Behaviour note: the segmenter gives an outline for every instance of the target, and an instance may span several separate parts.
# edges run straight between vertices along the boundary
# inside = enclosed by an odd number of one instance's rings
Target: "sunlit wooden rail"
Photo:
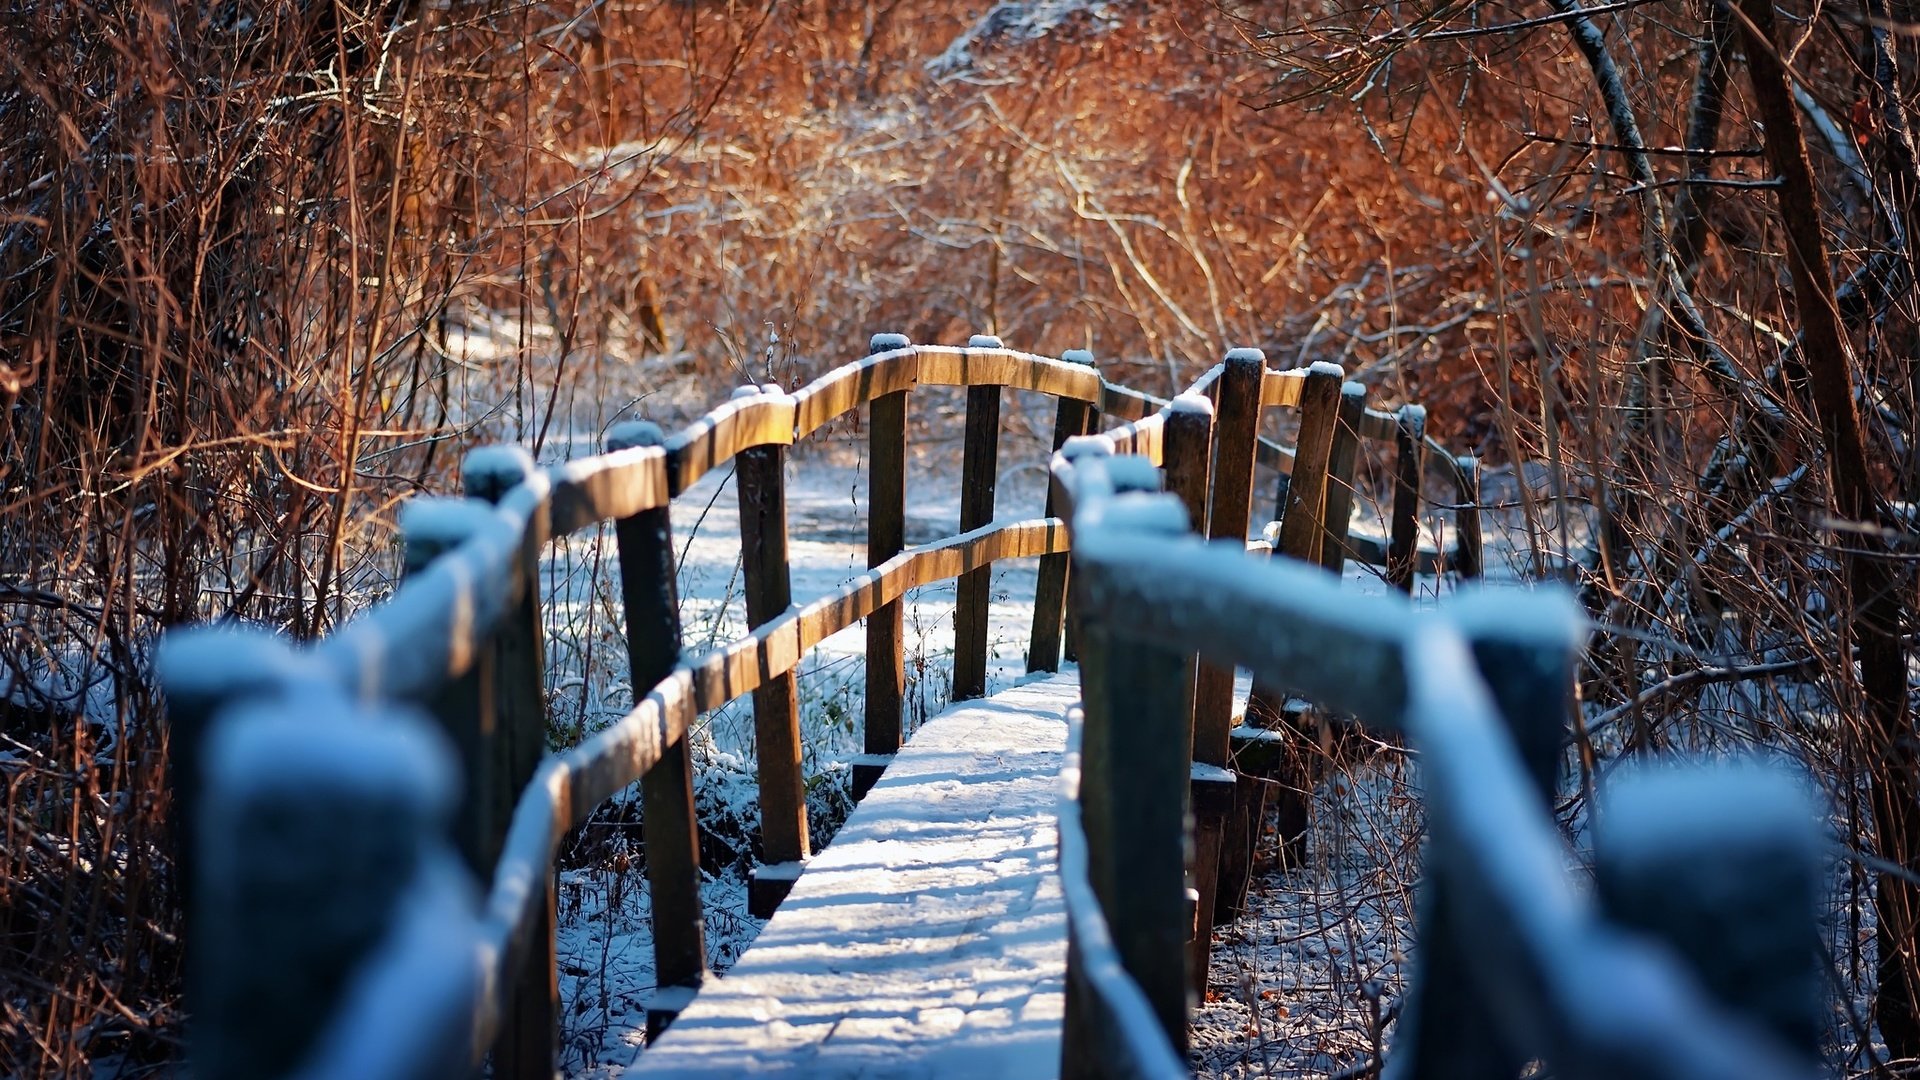
[[[659,987],[648,1026],[665,1025],[707,977],[688,728],[700,714],[752,694],[765,861],[752,878],[751,907],[765,914],[786,895],[809,855],[794,676],[801,659],[822,640],[865,619],[868,641],[865,753],[855,766],[855,792],[867,791],[901,747],[902,595],[931,582],[958,578],[953,698],[985,694],[987,570],[998,559],[1041,557],[1027,667],[1051,672],[1080,646],[1063,504],[1072,486],[1054,485],[1041,519],[995,523],[1000,398],[1008,386],[1057,398],[1055,450],[1113,423],[1101,445],[1161,464],[1213,538],[1338,569],[1348,558],[1384,560],[1386,579],[1407,590],[1420,570],[1480,571],[1472,460],[1429,455],[1418,406],[1378,413],[1334,365],[1273,372],[1255,350],[1237,350],[1172,403],[1106,382],[1083,353],[1056,359],[1010,351],[986,337],[963,348],[913,345],[897,335],[876,335],[868,356],[794,391],[749,386],[677,434],[640,421],[613,429],[604,454],[543,469],[516,447],[477,450],[463,463],[464,498],[420,498],[403,509],[406,578],[394,596],[310,647],[296,649],[262,633],[212,627],[171,634],[159,658],[172,726],[190,916],[196,1076],[465,1076],[490,1057],[495,1076],[551,1076],[557,1053],[553,867],[557,844],[603,802],[636,781],[641,785]],[[548,752],[539,560],[550,542],[608,522],[617,536],[633,687],[651,689],[620,722],[564,752]],[[1191,683],[1202,824],[1201,911],[1234,911],[1244,896],[1251,831],[1269,776],[1287,774],[1260,754],[1295,714],[1282,684],[1259,683],[1242,719],[1232,705],[1232,649],[1205,650]],[[869,571],[838,591],[795,608],[787,565],[786,452],[796,441],[865,406],[870,437]],[[668,505],[703,475],[730,462],[736,471],[750,634],[702,656],[683,657]],[[959,535],[909,549],[903,542],[908,397],[922,386],[966,387],[968,412]],[[1347,530],[1357,444],[1390,439],[1397,460],[1388,550],[1355,543]],[[1433,459],[1454,493],[1455,541],[1422,554],[1417,540],[1421,477]],[[1263,458],[1286,474],[1277,527],[1249,544],[1256,462]],[[1292,450],[1258,440],[1259,414],[1268,408],[1298,409],[1300,436]],[[463,874],[487,884],[477,901],[463,896]],[[1205,932],[1180,937],[1204,963]],[[438,852],[446,831],[465,871]],[[438,745],[451,746],[453,766],[435,765]]]

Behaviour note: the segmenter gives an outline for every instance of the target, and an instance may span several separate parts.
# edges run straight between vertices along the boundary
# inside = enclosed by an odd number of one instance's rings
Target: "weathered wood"
[[[1609,782],[1597,820],[1594,867],[1598,898],[1609,920],[1659,941],[1680,956],[1710,998],[1778,1039],[1784,1049],[1811,1067],[1820,1060],[1825,978],[1817,916],[1823,888],[1821,812],[1802,782],[1782,771],[1751,761],[1687,766],[1642,766]]]
[[[548,720],[545,693],[544,631],[540,609],[539,548],[533,544],[546,530],[527,530],[515,566],[514,600],[495,632],[496,659],[494,673],[499,735],[494,744],[495,764],[488,793],[492,858],[495,863],[520,795],[547,750]],[[552,870],[545,877],[546,900],[537,913],[521,971],[507,974],[514,980],[513,1006],[492,1052],[495,1077],[551,1079],[558,1055],[560,1014],[555,943],[557,927]],[[468,496],[495,505],[537,471],[533,459],[523,448],[509,445],[483,448],[469,453],[462,462],[463,487]]]
[[[462,670],[428,698],[428,708],[452,741],[460,766],[461,782],[453,819],[454,844],[473,873],[482,880],[490,879],[506,824],[495,819],[499,807],[493,796],[500,788],[503,763],[495,670],[497,649],[493,634],[484,632],[467,644],[473,654],[452,664]],[[403,572],[408,578],[423,573],[433,561],[453,551],[488,524],[489,510],[481,500],[426,496],[404,503],[399,518],[404,541]]]
[[[992,521],[997,481],[1001,394],[999,385],[974,385],[968,391],[962,470],[960,528],[963,533],[982,526]],[[991,570],[984,568],[964,574],[956,585],[954,659],[952,701],[986,696]],[[997,338],[975,336],[968,348],[999,349]]]
[[[750,888],[749,907],[757,917],[768,917],[791,886],[791,872],[781,864],[796,866],[810,855],[795,675],[790,668],[763,681],[753,692],[764,865],[756,869]],[[739,452],[736,468],[748,624],[756,629],[785,615],[791,605],[783,445],[762,445]]]
[[[1386,578],[1389,583],[1404,592],[1412,593],[1415,574],[1420,487],[1425,451],[1425,409],[1418,405],[1408,404],[1399,409],[1396,433],[1396,464],[1389,551]]]
[[[1058,671],[1067,609],[1066,597],[1070,573],[1068,554],[1042,557],[1037,574],[1034,610],[1027,660],[1027,672]],[[1086,434],[1093,422],[1094,408],[1090,403],[1064,398],[1057,403],[1051,451],[1058,454],[1067,439]],[[1062,511],[1056,493],[1050,484],[1045,505],[1045,517],[1058,517]],[[1063,361],[1093,366],[1092,354],[1083,350],[1071,350],[1063,356]]]
[[[673,1021],[686,992],[701,985],[707,973],[704,923],[700,895],[699,838],[694,806],[693,767],[688,741],[682,737],[663,749],[660,761],[641,775],[646,872],[649,884],[657,988],[668,993],[657,993],[647,1010],[647,1034],[649,1041]],[[670,512],[665,506],[644,510],[616,522],[615,529],[620,570],[631,685],[637,698],[670,676],[681,660],[682,636]],[[662,445],[665,436],[657,424],[634,420],[614,427],[606,436],[609,452]]]
[[[1069,361],[1015,352],[998,345],[976,345],[971,342],[965,347],[923,345],[916,348],[920,358],[919,384],[976,387],[992,385],[1091,402],[1102,401],[1105,391],[1097,374]],[[973,340],[1000,340],[989,335],[975,335]]]
[[[205,811],[200,823],[195,954],[190,986],[194,1026],[192,1075],[222,1080],[296,1075],[350,1001],[343,1000],[367,958],[394,947],[387,942],[404,895],[417,894],[445,821],[456,782],[447,747],[429,723],[404,710],[362,711],[334,687],[308,681],[228,709],[208,732]]]
[[[1367,388],[1359,382],[1347,382],[1341,388],[1337,425],[1329,456],[1320,563],[1336,575],[1343,575],[1345,562],[1349,554],[1349,541],[1360,423],[1364,415]]]
[[[865,360],[837,368],[794,392],[796,440],[807,436],[835,419],[877,399],[911,390],[918,384],[920,367],[918,355],[904,335],[876,333],[870,341],[869,357]]]
[[[1455,528],[1456,534],[1453,568],[1461,578],[1479,578],[1483,572],[1483,545],[1480,506],[1480,461],[1473,455],[1457,456]]]
[[[901,744],[903,732],[904,670],[904,621],[902,604],[895,600],[876,609],[867,619],[866,634],[864,756],[852,765],[852,789],[855,800],[861,799],[882,774]],[[869,429],[868,526],[867,567],[879,567],[904,549],[906,482],[908,393],[901,391],[874,398],[870,404]],[[908,338],[898,334],[874,334],[870,342],[870,354],[881,354],[909,347]]]
[[[1328,472],[1341,410],[1343,372],[1337,364],[1318,362],[1309,367],[1301,389],[1299,429],[1291,478],[1285,489],[1278,553],[1312,563],[1320,562],[1328,484]]]
[[[1184,688],[1190,660],[1180,652],[1132,635],[1127,612],[1098,601],[1099,571],[1084,567],[1083,591],[1093,600],[1083,611],[1082,690],[1085,714],[1080,801],[1086,829],[1091,883],[1109,922],[1121,963],[1139,985],[1177,1051],[1185,1051],[1192,982],[1186,932],[1169,932],[1187,925],[1187,809],[1191,776]],[[1116,522],[1109,519],[1102,528],[1156,530],[1155,521]]]
[[[737,457],[743,451],[751,447],[791,445],[794,438],[795,405],[791,397],[770,384],[765,387],[745,387],[741,389],[773,391],[764,393],[736,393],[731,400],[713,409],[681,431],[670,436],[665,446],[670,464],[668,475],[670,493],[678,495],[709,471]]]
[[[1072,599],[1072,562],[1070,553],[1066,559],[1062,606],[1065,613],[1061,649],[1065,662],[1077,662],[1079,629],[1076,609]],[[1101,379],[1101,392],[1096,402],[1091,404],[1085,415],[1084,428],[1077,435],[1091,435],[1099,432],[1103,413],[1108,409],[1110,393],[1114,388]],[[1062,361],[1097,369],[1096,361],[1093,353],[1085,348],[1063,351]],[[1053,491],[1050,484],[1050,499]]]

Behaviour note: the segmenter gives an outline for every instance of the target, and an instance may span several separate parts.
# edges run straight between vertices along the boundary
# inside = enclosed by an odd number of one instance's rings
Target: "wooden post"
[[[1386,578],[1390,584],[1404,592],[1412,593],[1418,552],[1418,520],[1420,488],[1425,448],[1425,409],[1417,404],[1406,404],[1398,412],[1396,434],[1396,474]]]
[[[749,887],[749,911],[757,917],[768,918],[791,888],[810,852],[795,674],[790,671],[770,679],[753,691],[764,864],[755,870]],[[792,606],[784,477],[786,447],[775,444],[744,449],[735,457],[748,623],[754,629],[782,615]],[[760,392],[780,393],[776,388],[742,387],[735,397]]]
[[[1483,999],[1460,991],[1471,979],[1466,951],[1476,946],[1463,931],[1456,890],[1450,885],[1444,850],[1432,850],[1419,897],[1417,971],[1405,1005],[1396,1042],[1412,1080],[1469,1076],[1512,1077],[1533,1053],[1505,1042]],[[1567,730],[1581,630],[1571,617],[1561,626],[1546,626],[1537,619],[1514,621],[1511,602],[1495,594],[1479,593],[1458,596],[1450,612],[1469,641],[1475,663],[1540,798],[1540,813],[1550,814]]]
[[[498,855],[498,838],[504,834],[505,823],[495,822],[499,804],[491,795],[498,789],[501,764],[499,720],[495,666],[498,651],[493,633],[480,634],[463,673],[450,678],[427,704],[449,738],[458,757],[461,781],[453,819],[454,844],[477,879],[490,881]],[[402,505],[398,519],[405,544],[403,571],[408,577],[423,571],[442,554],[453,549],[489,523],[492,511],[485,503],[475,499],[423,495]]]
[[[1216,905],[1221,844],[1227,816],[1235,804],[1236,781],[1228,768],[1231,761],[1231,709],[1210,711],[1202,727],[1195,707],[1198,683],[1197,654],[1183,656],[1185,674],[1182,710],[1187,725],[1193,765],[1190,798],[1194,819],[1194,842],[1190,876],[1197,898],[1188,965],[1195,995],[1204,996],[1210,961],[1210,946]],[[1173,398],[1164,430],[1163,457],[1168,490],[1181,500],[1190,522],[1205,522],[1211,474],[1214,409],[1211,400],[1200,394],[1182,394]]]
[[[1341,388],[1337,422],[1329,457],[1320,563],[1337,576],[1343,575],[1348,550],[1359,432],[1365,414],[1367,387],[1359,382],[1345,382]]]
[[[1108,920],[1122,965],[1139,985],[1176,1048],[1185,1052],[1192,980],[1188,970],[1189,899],[1186,885],[1187,809],[1190,781],[1184,687],[1188,657],[1126,636],[1127,612],[1103,608],[1097,574],[1083,567],[1082,595],[1083,665],[1082,803],[1086,825],[1091,883]],[[1144,501],[1131,507],[1110,506],[1098,528],[1167,532],[1168,516]]]
[[[456,782],[449,748],[432,726],[403,710],[364,711],[335,686],[310,680],[225,710],[208,731],[204,759],[205,795],[196,840],[196,938],[190,975],[193,1075],[210,1080],[243,1080],[294,1075],[317,1049],[366,959],[388,945],[404,895],[415,885],[438,844]]]
[[[1656,938],[1683,959],[1709,997],[1774,1036],[1814,1074],[1823,1030],[1824,974],[1816,915],[1822,886],[1823,812],[1802,782],[1777,769],[1752,762],[1641,766],[1607,785],[1595,828],[1595,872],[1598,897],[1609,920]]]
[[[992,521],[997,480],[1001,390],[997,384],[968,387],[959,529],[963,533],[988,524]],[[956,584],[955,635],[952,700],[958,701],[986,696],[991,578],[992,566],[984,566],[961,575]],[[975,334],[967,348],[996,349],[1003,347],[999,338]]]
[[[1059,671],[1069,577],[1069,553],[1062,552],[1041,557],[1038,568],[1033,622],[1027,659],[1027,672]],[[1057,454],[1069,438],[1086,434],[1097,409],[1089,403],[1063,398],[1058,401],[1051,450]],[[1093,356],[1085,350],[1070,350],[1061,356],[1064,362],[1093,365]],[[1047,517],[1058,517],[1062,511],[1050,484],[1043,514]]]
[[[1243,909],[1267,797],[1277,805],[1279,851],[1284,864],[1297,865],[1303,860],[1315,778],[1315,741],[1303,706],[1290,700],[1286,689],[1256,678],[1249,697],[1247,714],[1246,770],[1267,783],[1260,784],[1241,805],[1248,816],[1229,826],[1230,853],[1222,856],[1233,877],[1222,884],[1221,898],[1235,915]],[[1342,407],[1344,372],[1336,363],[1320,362],[1310,366],[1301,391],[1300,416],[1293,471],[1284,488],[1285,511],[1282,515],[1274,555],[1313,563],[1321,561],[1329,470]],[[1261,737],[1260,729],[1280,732],[1279,739]]]
[[[1277,553],[1309,562],[1321,562],[1328,485],[1328,474],[1342,406],[1344,373],[1337,363],[1317,362],[1310,367],[1301,391],[1300,418],[1293,471],[1287,487],[1286,509],[1282,517]]]
[[[1065,661],[1078,663],[1078,627],[1077,610],[1072,600],[1071,554],[1066,557],[1066,570],[1063,588],[1063,608],[1065,612],[1065,623],[1062,639],[1062,654]],[[1100,432],[1101,416],[1098,404],[1092,404],[1087,408],[1083,430],[1076,434],[1092,435]],[[1092,367],[1097,366],[1093,353],[1086,349],[1073,349],[1062,352],[1062,361],[1082,364]]]
[[[1253,483],[1265,366],[1264,354],[1259,349],[1239,348],[1227,352],[1221,377],[1214,385],[1216,406],[1213,434],[1212,476],[1206,528],[1208,539],[1244,549],[1252,507]],[[1237,770],[1235,808],[1224,819],[1214,889],[1214,923],[1229,921],[1239,908],[1249,874],[1251,845],[1266,782],[1240,765],[1241,738],[1230,735],[1230,757]],[[1196,760],[1209,751],[1201,746],[1224,723],[1232,733],[1234,670],[1214,663],[1202,656],[1197,664],[1193,708]],[[1249,702],[1249,713],[1259,710],[1258,703]]]
[[[650,890],[657,989],[647,1007],[647,1037],[650,1042],[674,1020],[707,975],[692,759],[685,736],[664,749],[661,760],[641,777],[646,872]],[[640,511],[615,523],[633,696],[637,701],[670,675],[682,657],[682,633],[669,506]],[[656,423],[631,420],[611,428],[606,439],[608,452],[663,445],[666,438]]]
[[[904,659],[904,625],[902,604],[896,599],[875,610],[867,619],[866,687],[863,755],[852,763],[852,794],[860,800],[886,770],[903,739]],[[908,390],[876,397],[870,404],[867,565],[872,569],[901,552],[905,546],[905,521]],[[869,356],[905,348],[911,345],[906,335],[881,333],[870,338]]]
[[[1479,578],[1483,572],[1483,547],[1481,514],[1479,506],[1480,480],[1480,461],[1474,455],[1462,455],[1456,458],[1457,507],[1455,514],[1456,548],[1454,567],[1459,576],[1464,579]]]
[[[494,675],[499,724],[490,790],[482,797],[490,802],[491,848],[496,859],[520,796],[547,751],[548,719],[545,694],[544,639],[540,599],[539,559],[546,529],[531,522],[515,567],[514,599],[493,636],[496,646]],[[556,878],[552,871],[547,876],[544,901],[535,923],[522,969],[505,975],[514,981],[511,1013],[505,1017],[492,1052],[494,1077],[551,1080],[558,1056],[560,1012],[556,960]],[[477,448],[462,460],[463,487],[467,495],[493,505],[534,474],[536,467],[531,455],[517,445]]]

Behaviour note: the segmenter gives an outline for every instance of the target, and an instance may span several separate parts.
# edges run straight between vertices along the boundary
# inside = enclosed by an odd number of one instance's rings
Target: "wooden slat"
[[[1421,406],[1410,404],[1399,409],[1396,448],[1395,484],[1386,580],[1404,592],[1411,592],[1415,574],[1420,489],[1425,453],[1425,411]]]
[[[997,484],[1001,389],[999,385],[973,385],[968,391],[961,485],[960,529],[964,532],[979,528],[992,521]],[[958,701],[986,695],[991,571],[985,567],[963,574],[957,584],[954,614],[955,630],[952,700]]]
[[[1349,539],[1355,479],[1355,469],[1359,439],[1358,429],[1365,410],[1366,386],[1357,382],[1346,382],[1341,389],[1338,420],[1329,457],[1320,563],[1337,576],[1343,574],[1345,562],[1350,553]]]
[[[1318,562],[1323,529],[1328,470],[1339,416],[1341,388],[1345,375],[1338,365],[1324,362],[1314,364],[1306,374],[1299,396],[1301,417],[1293,472],[1286,490],[1286,504],[1277,550],[1283,555],[1309,562]]]
[[[861,361],[839,367],[794,392],[795,414],[795,439],[803,438],[842,415],[880,398],[911,390],[919,381],[919,354],[909,345],[885,349]]]
[[[1480,462],[1474,455],[1461,455],[1456,458],[1456,500],[1455,521],[1456,547],[1452,568],[1463,578],[1478,578],[1483,574],[1482,537],[1482,523],[1479,505],[1480,491]]]
[[[877,608],[868,619],[865,676],[865,712],[863,747],[867,760],[853,764],[853,797],[860,800],[885,769],[884,760],[899,750],[903,734],[904,666],[904,622],[902,606],[896,601]],[[881,566],[905,547],[905,520],[908,395],[903,388],[872,399],[869,419],[868,568]],[[888,355],[901,355],[896,349],[907,340],[900,335],[875,335],[870,348],[895,350]]]
[[[1264,377],[1261,389],[1261,408],[1294,407],[1300,404],[1302,391],[1310,368],[1296,368],[1284,370],[1269,370]]]
[[[1062,649],[1070,573],[1069,556],[1063,553],[1043,557],[1037,570],[1034,609],[1027,660],[1027,672],[1058,671]],[[1052,453],[1058,453],[1068,439],[1085,434],[1095,419],[1096,411],[1089,403],[1062,398],[1057,405],[1052,442]],[[1058,517],[1063,511],[1053,485],[1049,482],[1044,511],[1046,517]],[[1093,368],[1091,352],[1075,349],[1062,359]]]
[[[1125,422],[1138,421],[1154,413],[1165,403],[1159,398],[1112,383],[1103,382],[1099,402],[1099,411],[1104,417]]]
[[[670,493],[678,495],[709,471],[753,447],[790,445],[794,438],[794,403],[791,397],[772,388],[776,392],[736,393],[735,399],[717,407],[666,441]]]
[[[977,387],[1002,386],[1091,402],[1102,401],[1102,383],[1097,373],[1080,364],[994,347],[958,347],[921,345],[916,347],[920,360],[919,384]]]
[[[663,446],[648,446],[609,453],[566,463],[552,470],[551,529],[557,539],[607,521],[618,520],[649,509],[666,506],[670,498],[666,453]]]

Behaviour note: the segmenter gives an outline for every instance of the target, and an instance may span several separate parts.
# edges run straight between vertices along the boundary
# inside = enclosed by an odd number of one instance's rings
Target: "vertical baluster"
[[[454,844],[478,880],[490,880],[498,854],[498,838],[504,835],[505,823],[494,820],[497,808],[490,796],[497,788],[500,769],[500,740],[495,671],[497,650],[492,633],[476,633],[468,627],[469,638],[451,642],[450,665],[460,673],[452,676],[428,702],[428,708],[451,740],[460,764],[461,781],[453,828]],[[488,524],[492,510],[476,499],[424,496],[402,504],[399,521],[405,544],[403,572],[410,577],[423,571],[439,556],[455,548]]]
[[[1001,388],[996,384],[968,388],[959,529],[963,533],[990,523],[993,517],[998,464],[998,442],[1000,431]],[[953,701],[984,697],[986,693],[991,579],[992,566],[984,566],[960,575],[956,587]],[[1003,346],[999,338],[977,334],[969,340],[968,349],[997,349]]]
[[[1078,661],[1078,623],[1075,606],[1072,600],[1071,554],[1066,557],[1062,607],[1065,613],[1065,623],[1062,635],[1062,655],[1064,660],[1071,663]],[[1076,434],[1092,435],[1099,432],[1101,425],[1101,414],[1098,402],[1088,406],[1082,431]],[[1093,353],[1086,349],[1073,349],[1062,352],[1062,361],[1097,366]]]
[[[1595,826],[1595,872],[1598,897],[1609,920],[1654,937],[1681,958],[1710,997],[1769,1033],[1814,1076],[1823,1031],[1824,975],[1816,915],[1822,885],[1823,813],[1803,783],[1783,771],[1748,761],[1692,765],[1638,766],[1608,784]]]
[[[1202,724],[1197,708],[1198,676],[1197,655],[1187,654],[1183,660],[1185,674],[1182,713],[1186,719],[1192,766],[1190,797],[1194,818],[1194,839],[1191,877],[1197,896],[1189,969],[1196,995],[1205,995],[1218,882],[1220,850],[1226,819],[1234,806],[1236,783],[1231,770],[1231,709],[1211,709]],[[1182,393],[1173,400],[1165,426],[1163,452],[1168,490],[1180,499],[1192,523],[1206,520],[1212,453],[1213,404],[1203,395]]]
[[[1070,554],[1062,552],[1042,556],[1038,567],[1033,621],[1027,660],[1027,672],[1055,672],[1059,670],[1069,576]],[[1094,404],[1063,398],[1058,401],[1052,439],[1052,451],[1058,453],[1069,438],[1085,434],[1096,411]],[[1060,516],[1059,497],[1050,484],[1043,515],[1050,518]],[[1092,354],[1083,350],[1070,350],[1061,357],[1066,362],[1093,365]]]
[[[1457,508],[1455,512],[1456,547],[1454,567],[1461,579],[1479,578],[1483,572],[1483,557],[1482,522],[1479,504],[1480,484],[1480,461],[1474,455],[1462,455],[1456,458],[1456,490]]]
[[[499,720],[493,777],[485,796],[494,835],[490,843],[496,858],[519,798],[547,750],[548,718],[545,694],[544,639],[540,598],[539,558],[547,537],[543,508],[529,522],[515,565],[514,597],[495,633],[495,691]],[[552,1078],[560,1034],[556,954],[556,881],[551,870],[545,882],[545,898],[535,920],[522,969],[507,976],[514,980],[511,1014],[505,1018],[493,1051],[494,1076],[504,1078]],[[537,470],[531,455],[517,445],[485,447],[469,453],[462,462],[463,488],[467,495],[495,505]]]
[[[1337,424],[1329,457],[1320,563],[1337,576],[1342,575],[1348,550],[1359,432],[1366,408],[1367,387],[1359,382],[1346,382],[1341,388]]]
[[[321,1046],[321,1037],[339,1014],[365,960],[388,945],[405,896],[417,887],[440,837],[455,785],[450,752],[437,731],[405,710],[359,708],[337,686],[309,680],[225,709],[206,732],[205,799],[196,829],[198,928],[193,969],[193,1075],[214,1080],[237,1080],[294,1075]]]
[[[851,765],[853,798],[860,800],[884,772],[901,745],[903,734],[904,668],[904,624],[902,603],[896,599],[876,609],[866,620],[867,641],[864,754]],[[908,390],[877,397],[870,403],[867,565],[874,568],[904,550],[906,482]],[[869,356],[910,347],[906,335],[881,333],[870,338]]]
[[[1434,849],[1419,895],[1417,935],[1422,944],[1400,1024],[1395,1075],[1410,1080],[1449,1080],[1456,1077],[1513,1077],[1538,1048],[1513,1046],[1503,1038],[1484,1001],[1461,990],[1471,983],[1466,951],[1475,947],[1456,910],[1457,900],[1441,850]],[[1513,619],[1512,602],[1495,594],[1473,593],[1458,597],[1450,612],[1470,642],[1476,667],[1487,684],[1501,718],[1540,797],[1540,813],[1550,814],[1572,703],[1573,677],[1582,633],[1578,619],[1569,617],[1554,625],[1541,618]]]
[[[749,889],[749,910],[757,917],[768,918],[791,888],[810,852],[795,673],[790,671],[771,678],[753,691],[764,865],[755,870]],[[736,465],[748,623],[754,629],[784,614],[792,606],[784,470],[787,447],[775,444],[749,448],[737,454]],[[742,387],[736,397],[758,392],[780,393],[776,388]]]
[[[1186,885],[1187,805],[1191,774],[1185,744],[1188,738],[1184,688],[1188,657],[1124,635],[1127,612],[1103,607],[1098,573],[1084,567],[1080,593],[1083,636],[1082,806],[1086,825],[1091,882],[1109,922],[1122,965],[1139,985],[1176,1048],[1186,1050],[1191,988],[1186,934],[1168,930],[1190,924],[1190,896]],[[1174,500],[1147,499],[1118,493],[1097,527],[1116,531],[1179,535],[1183,516]]]
[[[1286,491],[1286,509],[1282,518],[1277,553],[1309,562],[1320,562],[1328,487],[1328,472],[1340,416],[1344,373],[1337,363],[1317,362],[1309,368],[1301,393],[1299,412],[1300,418],[1293,469]]]
[[[1265,367],[1264,355],[1257,349],[1240,348],[1228,351],[1221,376],[1214,384],[1215,402],[1211,487],[1205,533],[1211,541],[1244,547],[1252,508],[1252,492]],[[1252,742],[1269,736],[1252,728],[1232,729],[1234,669],[1209,662],[1203,655],[1196,668],[1193,714],[1196,739],[1226,723],[1230,730],[1230,755],[1237,772],[1233,807],[1223,823],[1214,896],[1214,922],[1227,922],[1240,910],[1250,872],[1251,845],[1265,795],[1266,779],[1243,762],[1243,752]],[[1257,711],[1258,703],[1249,702],[1249,712]],[[1196,755],[1204,752],[1196,742]]]
[[[1398,411],[1396,433],[1396,472],[1387,573],[1388,582],[1403,592],[1412,593],[1418,553],[1418,518],[1421,480],[1425,448],[1425,409],[1417,404],[1406,404]]]
[[[672,1022],[704,980],[707,972],[692,764],[688,739],[684,736],[663,750],[661,760],[641,777],[646,872],[649,884],[657,989],[647,1006],[647,1038],[651,1041]],[[669,505],[643,510],[615,523],[631,681],[636,701],[669,676],[680,661],[683,646]],[[631,421],[614,426],[605,437],[608,452],[664,445],[664,434],[654,422]]]

